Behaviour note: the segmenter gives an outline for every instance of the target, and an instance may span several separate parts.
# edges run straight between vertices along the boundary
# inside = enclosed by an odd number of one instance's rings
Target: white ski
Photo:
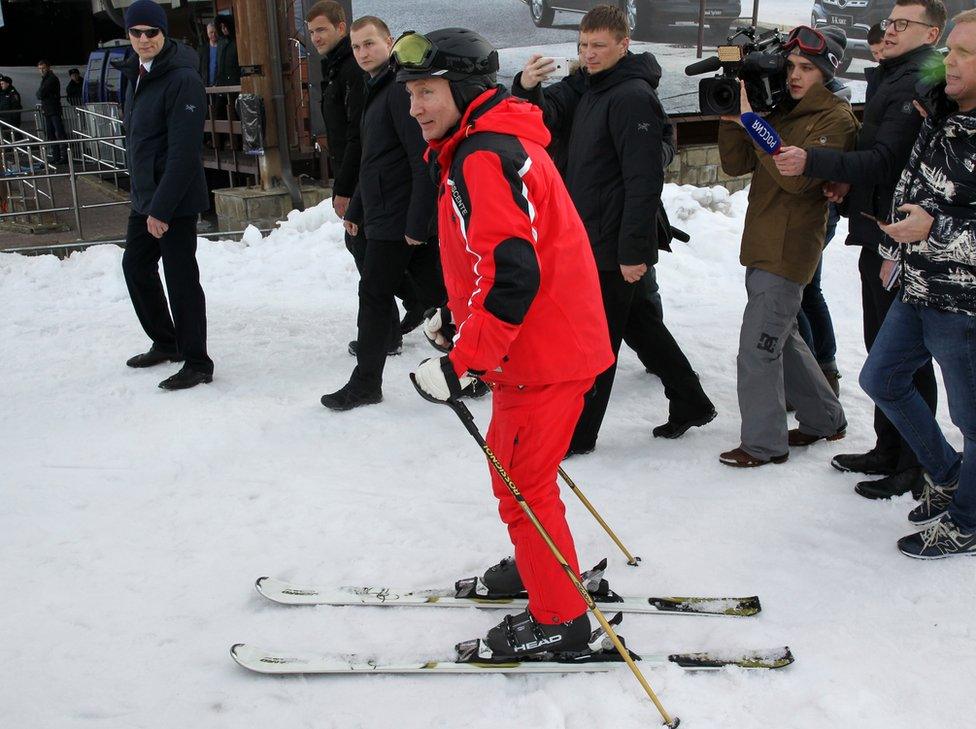
[[[584,672],[607,672],[627,665],[618,660],[549,661],[516,661],[500,663],[472,661],[464,662],[433,660],[410,663],[385,663],[377,659],[364,660],[355,656],[328,656],[264,650],[248,644],[235,644],[230,650],[232,658],[244,668],[259,673],[277,675],[321,674],[342,675],[367,674],[442,674],[541,673],[560,674]],[[640,664],[674,664],[689,670],[718,670],[728,667],[751,669],[774,669],[789,665],[794,659],[788,647],[762,651],[646,655],[640,658]]]
[[[259,577],[255,584],[257,591],[269,600],[286,605],[381,606],[417,606],[451,608],[466,607],[513,609],[522,609],[528,604],[525,598],[490,598],[479,596],[458,598],[454,589],[402,590],[391,587],[350,586],[330,587],[294,584],[270,577]],[[594,594],[595,603],[617,612],[651,614],[748,617],[757,614],[762,609],[758,597],[652,597],[614,596],[615,599],[604,599]]]

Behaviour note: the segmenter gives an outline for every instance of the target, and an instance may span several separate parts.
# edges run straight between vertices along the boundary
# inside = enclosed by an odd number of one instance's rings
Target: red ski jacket
[[[453,135],[430,143],[427,160],[437,165],[440,252],[449,306],[457,331],[450,356],[458,376],[470,371],[496,383],[538,385],[593,377],[611,366],[613,359],[596,266],[585,228],[561,179],[544,147],[551,141],[539,108],[510,96],[504,89],[489,89],[472,102]]]

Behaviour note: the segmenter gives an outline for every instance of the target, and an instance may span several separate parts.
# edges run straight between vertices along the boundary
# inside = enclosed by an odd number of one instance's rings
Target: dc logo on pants
[[[757,344],[758,349],[773,353],[778,340],[778,338],[764,333],[762,333]]]

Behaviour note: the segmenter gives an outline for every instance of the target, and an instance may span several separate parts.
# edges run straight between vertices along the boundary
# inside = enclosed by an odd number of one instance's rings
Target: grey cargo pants
[[[801,432],[816,435],[832,435],[847,425],[843,410],[811,352],[798,333],[796,317],[801,304],[804,285],[751,266],[746,271],[747,304],[743,315],[737,360],[737,390],[741,419],[741,447],[752,456],[768,460],[789,452],[786,400],[793,404]]]

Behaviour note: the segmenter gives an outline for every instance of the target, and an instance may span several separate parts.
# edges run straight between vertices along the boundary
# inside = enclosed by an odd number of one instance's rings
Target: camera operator
[[[543,109],[545,125],[561,145],[559,156],[566,160],[563,172],[568,191],[584,223],[597,264],[612,348],[616,356],[636,306],[649,312],[642,319],[646,340],[638,345],[661,378],[670,402],[668,422],[655,429],[655,436],[678,437],[691,427],[705,424],[715,417],[714,407],[701,388],[698,378],[661,319],[650,312],[656,287],[652,281],[644,281],[657,261],[658,242],[655,224],[671,140],[666,117],[655,92],[662,71],[651,53],[636,54],[629,52],[629,31],[624,13],[616,6],[600,5],[587,12],[580,24],[579,51],[586,76],[573,75],[543,92],[539,85],[554,69],[551,59],[532,55],[513,86],[513,94],[528,99]],[[598,377],[587,397],[569,449],[570,455],[593,451],[610,397],[616,369],[616,362]]]
[[[747,267],[745,280],[748,300],[743,316],[737,361],[737,390],[742,421],[740,446],[720,455],[720,462],[735,467],[755,467],[787,460],[790,446],[806,446],[822,439],[837,440],[845,435],[846,421],[842,407],[797,329],[796,320],[804,286],[811,280],[821,256],[827,219],[827,201],[821,191],[822,180],[782,177],[771,154],[753,144],[737,116],[725,116],[719,127],[719,146],[723,170],[733,176],[753,172],[739,262]],[[802,26],[793,30],[782,49],[786,59],[788,98],[778,104],[767,118],[785,144],[844,150],[852,148],[858,124],[849,105],[826,88],[842,58],[847,39],[842,30],[830,27],[818,31]],[[800,428],[787,431],[786,399],[794,406]],[[741,112],[752,111],[744,82],[740,86]]]
[[[843,202],[843,211],[850,218],[847,244],[862,246],[859,263],[865,347],[870,351],[896,292],[885,288],[878,246],[885,236],[871,217],[885,219],[901,171],[905,166],[923,119],[911,103],[921,70],[937,55],[933,48],[946,22],[946,10],[941,0],[898,0],[887,19],[880,24],[884,27],[884,56],[872,77],[873,91],[867,104],[854,151],[844,153],[834,149],[785,147],[775,160],[780,173],[830,180],[824,188],[829,199]],[[867,498],[888,498],[912,491],[920,494],[924,480],[914,453],[880,409],[874,411],[875,446],[866,453],[836,455],[831,464],[840,470],[885,476],[879,480],[858,482],[854,491]],[[937,393],[934,371],[929,360],[916,372],[916,384],[933,413],[936,407]]]
[[[947,81],[930,98],[929,112],[896,188],[893,204],[903,219],[892,224],[880,224],[885,234],[898,245],[878,248],[884,258],[901,258],[901,294],[890,307],[862,371],[859,382],[911,446],[927,475],[920,505],[909,514],[909,521],[925,530],[900,539],[897,547],[907,556],[929,559],[976,553],[976,377],[973,366],[976,356],[976,190],[972,167],[976,152],[976,9],[957,14],[947,42],[949,52],[944,61]],[[933,357],[941,367],[952,421],[962,432],[965,448],[961,456],[947,441],[913,378],[917,369]]]

